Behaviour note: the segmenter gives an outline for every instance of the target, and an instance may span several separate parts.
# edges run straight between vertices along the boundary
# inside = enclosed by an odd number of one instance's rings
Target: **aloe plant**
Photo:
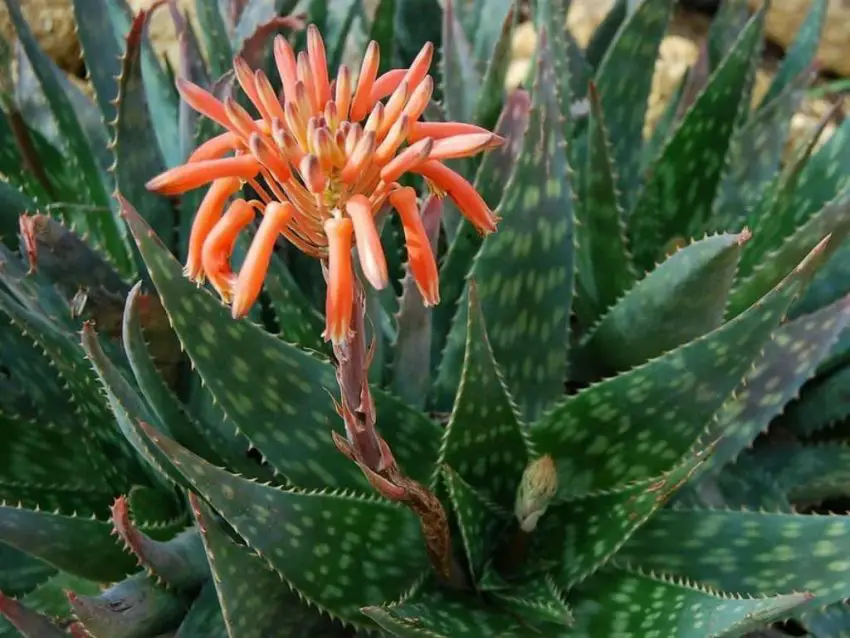
[[[816,2],[763,102],[752,109],[750,95],[763,36],[764,9],[750,16],[743,1],[727,0],[714,21],[703,61],[691,71],[651,140],[641,138],[653,64],[673,1],[619,2],[585,51],[560,30],[566,7],[556,0],[534,2],[538,41],[533,77],[509,96],[502,89],[517,10],[508,0],[465,3],[383,0],[371,22],[353,0],[340,15],[313,1],[306,16],[290,14],[293,3],[234,3],[230,14],[200,3],[204,57],[189,24],[176,13],[183,53],[178,92],[144,36],[148,12],[133,17],[115,0],[76,0],[83,48],[116,53],[86,57],[98,104],[113,133],[114,170],[95,173],[111,197],[98,204],[75,165],[100,167],[77,105],[32,43],[14,0],[7,0],[23,47],[58,123],[60,138],[51,142],[30,132],[32,158],[48,158],[55,142],[73,158],[66,191],[45,200],[36,170],[11,175],[0,293],[3,380],[0,533],[0,610],[24,636],[92,635],[96,638],[388,635],[403,636],[734,636],[791,618],[817,636],[839,635],[850,584],[850,520],[803,508],[843,494],[843,447],[836,441],[808,443],[845,416],[841,391],[850,311],[843,271],[848,199],[846,124],[816,153],[813,139],[785,166],[778,156],[808,82],[827,3]],[[404,110],[428,71],[416,56],[434,36],[433,98],[398,131],[402,167],[427,178],[377,171],[358,164],[368,212],[336,199],[357,176],[353,141],[342,160],[322,140],[340,124],[316,119],[310,132],[274,117],[310,78],[317,110],[333,95],[335,107],[370,77],[392,85],[377,111]],[[354,261],[316,239],[311,218],[350,220]],[[265,213],[259,225],[233,205],[218,224],[203,215],[214,195],[220,215],[231,197]],[[367,51],[378,50],[345,92],[346,47]],[[279,78],[274,53],[290,46],[307,53]],[[248,181],[240,193],[197,188],[231,175]],[[210,172],[210,149],[244,158]],[[198,249],[210,288],[197,284]],[[179,182],[179,199],[154,193]],[[366,130],[370,109],[349,115]]]

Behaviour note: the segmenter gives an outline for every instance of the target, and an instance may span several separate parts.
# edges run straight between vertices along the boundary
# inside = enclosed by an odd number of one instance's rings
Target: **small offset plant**
[[[649,141],[641,137],[654,60],[674,3],[670,0],[619,1],[584,51],[562,30],[566,8],[555,0],[533,2],[538,41],[533,77],[508,96],[502,88],[518,9],[508,0],[437,4],[384,0],[370,21],[353,1],[342,16],[313,1],[306,16],[288,14],[291,3],[236,3],[230,16],[201,3],[205,58],[190,27],[168,2],[184,47],[174,89],[145,37],[146,12],[132,18],[116,0],[76,0],[84,49],[120,52],[120,74],[98,64],[109,55],[86,56],[97,101],[114,135],[111,172],[93,160],[81,113],[33,41],[15,0],[6,0],[24,52],[56,119],[62,146],[115,194],[95,217],[86,198],[45,202],[29,171],[10,176],[2,191],[18,198],[0,256],[0,309],[10,320],[1,329],[0,610],[10,622],[0,636],[93,636],[97,638],[323,636],[738,636],[774,625],[775,632],[841,635],[850,588],[850,517],[816,513],[843,493],[842,445],[804,440],[846,416],[840,394],[850,310],[846,277],[850,128],[846,123],[815,153],[815,137],[785,166],[779,160],[791,117],[808,87],[827,2],[816,2],[762,103],[751,108],[752,84],[763,38],[764,10],[749,14],[746,1],[724,1],[700,59]],[[38,160],[59,149],[45,137],[35,151],[17,134],[17,145]],[[346,48],[364,52],[350,65]]]

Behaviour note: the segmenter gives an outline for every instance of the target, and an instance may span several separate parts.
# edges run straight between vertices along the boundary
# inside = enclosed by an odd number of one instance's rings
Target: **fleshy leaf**
[[[781,419],[781,424],[801,436],[808,437],[845,419],[850,413],[850,396],[846,393],[850,383],[850,367],[844,366],[819,377],[803,388],[799,400],[790,404]]]
[[[553,547],[560,547],[558,570],[554,573],[556,585],[566,590],[594,573],[612,557],[637,529],[655,514],[705,459],[708,453],[704,450],[695,450],[668,472],[612,491],[595,493],[551,507],[542,519],[532,543],[539,542],[541,549],[534,554],[544,561],[554,558],[551,554]]]
[[[664,37],[673,6],[673,0],[644,0],[628,16],[619,28],[600,63],[595,78],[611,141],[617,141],[613,148],[615,173],[619,174],[620,203],[623,210],[631,210],[638,191],[643,128],[652,81],[653,71],[661,42]]]
[[[128,573],[135,570],[135,561],[112,535],[112,528],[109,522],[90,518],[76,517],[18,508],[3,504],[0,508],[0,541],[32,555],[57,568],[95,581],[110,582],[122,578]],[[139,527],[152,537],[167,538],[175,531],[163,524],[155,526],[145,525]]]
[[[763,446],[747,457],[746,462],[769,473],[783,492],[792,500],[799,503],[810,503],[850,495],[850,448],[841,443],[828,442],[807,446],[792,444],[777,444]]]
[[[234,542],[216,520],[212,509],[191,492],[189,498],[203,539],[214,580],[222,615],[230,638],[265,638],[272,631],[280,632],[284,627],[297,635],[318,636],[321,630],[334,626],[331,621],[305,606],[265,561],[248,547]],[[247,591],[242,585],[251,582],[251,586]]]
[[[476,32],[475,39],[476,58],[478,63],[485,62],[486,66],[483,70],[480,93],[477,98],[472,121],[485,128],[492,129],[498,120],[501,110],[506,102],[505,89],[505,81],[512,55],[512,37],[517,24],[518,14],[513,1],[497,0],[484,0],[480,5],[481,23],[486,23],[487,27]],[[496,5],[495,10],[491,10],[490,4]]]
[[[116,79],[120,71],[121,48],[113,30],[111,21],[103,0],[74,0],[73,7],[77,32],[83,51],[83,56],[87,64],[87,70],[101,111],[105,122],[112,122],[116,116],[115,96],[116,92]]]
[[[592,84],[589,93],[591,112],[588,128],[587,164],[583,174],[584,182],[582,186],[584,193],[577,206],[577,217],[580,223],[576,227],[578,293],[575,299],[575,308],[578,317],[585,326],[589,326],[621,297],[636,281],[637,277],[626,242],[622,211],[619,204],[616,179],[611,155],[612,151],[598,93]]]
[[[710,429],[720,437],[715,452],[703,469],[714,474],[749,446],[799,391],[801,386],[816,372],[816,368],[828,354],[839,336],[850,323],[850,298],[846,298],[811,315],[804,316],[779,327],[733,397],[721,409]]]
[[[482,493],[474,488],[449,466],[444,466],[442,473],[461,535],[470,570],[474,578],[481,576],[486,558],[495,547],[496,535],[510,520],[505,511],[501,510]]]
[[[536,577],[514,585],[504,591],[496,591],[492,594],[503,606],[524,618],[565,626],[570,626],[574,621],[570,607],[565,603],[563,595],[549,575],[542,578]]]
[[[460,383],[451,417],[443,435],[440,462],[453,468],[461,478],[502,508],[512,507],[520,477],[529,460],[528,446],[513,404],[491,350],[482,310],[479,304],[475,282],[470,282],[466,349]]]
[[[166,631],[177,628],[185,612],[184,602],[175,594],[155,584],[153,580],[141,573],[119,582],[95,596],[81,595],[69,592],[68,597],[75,616],[91,635],[113,638],[144,638],[148,636],[156,636]]]
[[[661,510],[638,531],[620,551],[617,557],[618,563],[632,565],[642,570],[654,570],[703,583],[710,587],[752,595],[771,595],[794,591],[806,591],[816,596],[820,606],[846,598],[850,584],[850,563],[846,560],[850,546],[850,517],[707,510]]]
[[[497,608],[487,607],[479,600],[469,594],[438,589],[427,586],[400,604],[384,607],[373,606],[365,608],[363,612],[391,635],[401,638],[461,638],[465,637],[488,638],[517,638],[528,635],[530,627],[520,622],[511,614]]]
[[[826,251],[827,258],[835,252],[850,232],[850,182],[847,187],[806,223],[784,239],[778,248],[763,256],[749,275],[737,281],[732,291],[727,310],[727,317],[733,317],[740,313],[762,295],[792,268],[794,263],[827,235],[832,235]],[[742,264],[747,253],[746,247],[742,256]]]
[[[68,638],[68,634],[48,616],[32,609],[23,603],[5,595],[0,591],[0,616],[8,619],[24,638]]]
[[[712,416],[737,386],[767,343],[771,331],[777,327],[801,287],[820,264],[826,242],[822,242],[785,280],[761,300],[734,320],[695,340],[627,372],[595,384],[570,397],[531,428],[532,444],[535,449],[552,455],[558,468],[560,492],[575,495],[609,489],[628,481],[644,479],[664,471],[681,458],[706,429]]]
[[[517,401],[523,418],[530,422],[562,395],[566,364],[570,310],[573,287],[573,211],[566,152],[561,129],[551,53],[544,28],[538,43],[538,74],[535,81],[528,129],[511,178],[505,187],[505,194],[497,210],[502,219],[498,232],[488,235],[475,261],[472,274],[477,283],[483,312],[496,361],[502,366],[507,386]]]
[[[14,503],[21,507],[45,510],[81,516],[103,515],[106,511],[106,506],[114,495],[114,491],[82,482],[72,482],[67,478],[60,484],[41,484],[28,481],[20,481],[0,479],[0,502]],[[56,447],[42,452],[42,454],[59,455],[63,453],[61,448]],[[81,461],[77,460],[74,465],[79,465]],[[33,423],[27,425],[33,428]],[[57,475],[56,480],[62,480]],[[4,423],[4,428],[8,426]]]
[[[211,74],[215,78],[219,78],[232,68],[232,63],[234,52],[230,45],[230,39],[221,9],[221,3],[204,0],[195,0],[196,13],[203,37]]]
[[[125,47],[118,86],[117,117],[114,123],[114,148],[116,189],[139,205],[147,221],[161,237],[167,238],[169,246],[173,246],[174,232],[174,214],[169,200],[149,191],[145,186],[146,181],[163,172],[167,167],[160,153],[159,145],[152,143],[151,134],[155,124],[148,107],[142,72],[142,37],[151,12],[143,9],[134,19],[125,40]]]
[[[597,28],[593,32],[585,52],[585,57],[592,68],[597,68],[600,64],[628,15],[630,7],[627,0],[615,0],[613,5]]]
[[[711,68],[716,68],[733,47],[740,34],[745,27],[750,16],[748,0],[723,0],[720,4],[718,10],[711,23],[708,35],[708,48]]]
[[[455,13],[454,4],[455,0],[445,0],[442,13],[443,23],[442,48],[440,59],[441,65],[443,104],[449,120],[465,122],[472,118],[477,98],[481,90],[481,76],[475,67],[471,45]]]
[[[207,582],[192,604],[173,638],[228,638],[228,633],[224,622],[213,582]]]
[[[600,573],[581,585],[571,597],[576,622],[570,634],[580,638],[592,638],[615,635],[619,638],[643,638],[654,633],[660,636],[676,636],[680,638],[732,638],[763,627],[773,621],[787,617],[794,609],[807,600],[807,594],[789,594],[768,598],[742,598],[710,590],[695,583],[684,582],[667,577],[636,573],[612,568]]]
[[[308,492],[294,489],[286,490],[251,482],[214,467],[143,423],[142,428],[153,443],[177,465],[192,485],[277,572],[306,600],[346,622],[362,625],[361,607],[396,599],[409,590],[430,567],[416,516],[401,506],[374,498],[353,496],[346,493]],[[370,550],[377,542],[383,549],[378,554]]]
[[[55,568],[32,556],[5,543],[0,543],[0,590],[10,596],[18,597],[28,593],[57,573]]]
[[[649,273],[624,295],[599,321],[579,347],[576,357],[586,364],[581,368],[594,368],[606,374],[627,370],[674,349],[714,330],[722,323],[729,291],[732,286],[742,245],[750,238],[749,231],[736,234],[724,234],[707,237],[679,250]]]
[[[678,235],[687,235],[695,225],[701,226],[709,216],[711,204],[721,177],[731,137],[741,110],[748,107],[745,88],[755,71],[756,51],[761,42],[765,12],[763,8],[753,16],[728,55],[711,76],[706,87],[684,116],[677,129],[648,169],[650,176],[646,181],[629,220],[629,231],[637,264],[649,269],[657,256],[661,245]],[[692,158],[692,149],[700,149],[698,162]]]
[[[131,206],[122,198],[123,211],[174,328],[200,375],[225,413],[277,471],[299,486],[322,488],[332,486],[365,488],[366,482],[358,468],[337,451],[331,440],[330,430],[342,426],[332,401],[338,390],[332,366],[327,362],[297,349],[247,321],[233,321],[228,309],[205,290],[198,288],[182,275],[182,269]],[[381,431],[407,475],[422,482],[429,481],[434,469],[440,431],[438,426],[411,409],[396,422],[381,416]],[[388,395],[374,391],[377,413],[381,415],[385,403],[393,405]],[[241,353],[252,353],[250,363]]]
[[[131,519],[128,503],[124,497],[119,497],[112,506],[112,522],[116,532],[128,550],[132,552],[150,575],[165,586],[180,591],[198,591],[210,575],[201,539],[196,530],[189,529],[165,541],[158,541],[149,537]]]

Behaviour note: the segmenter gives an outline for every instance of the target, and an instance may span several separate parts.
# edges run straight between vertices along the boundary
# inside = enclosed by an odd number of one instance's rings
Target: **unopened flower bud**
[[[535,460],[526,467],[519,486],[515,503],[515,515],[523,532],[530,533],[534,531],[540,519],[546,511],[557,491],[557,474],[554,462],[551,456],[545,455]]]

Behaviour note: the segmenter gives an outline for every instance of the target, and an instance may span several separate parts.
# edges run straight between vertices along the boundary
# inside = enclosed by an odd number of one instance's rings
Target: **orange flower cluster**
[[[236,79],[260,116],[252,116],[231,97],[222,101],[190,82],[178,80],[178,90],[189,105],[228,130],[199,146],[186,162],[148,181],[147,189],[170,197],[211,183],[193,222],[185,274],[198,283],[208,279],[238,319],[246,314],[259,295],[277,238],[282,235],[304,253],[326,261],[328,286],[325,337],[338,344],[346,340],[351,329],[354,289],[351,249],[355,245],[364,275],[379,290],[388,284],[387,266],[374,218],[388,201],[400,216],[405,237],[409,267],[427,305],[440,301],[436,261],[423,228],[415,191],[396,182],[406,172],[421,174],[434,194],[451,196],[462,213],[483,233],[494,232],[498,219],[468,181],[441,162],[448,159],[467,157],[499,146],[503,139],[481,127],[455,122],[420,122],[435,86],[429,72],[434,46],[426,43],[409,68],[379,73],[379,47],[370,41],[356,83],[348,67],[341,65],[335,81],[329,79],[324,42],[314,25],[307,27],[307,50],[297,54],[281,35],[274,40],[274,54],[283,87],[279,98],[263,70],[252,71],[240,57],[234,61]],[[260,213],[263,217],[238,274],[232,271],[230,259],[238,235]],[[247,182],[261,200],[231,199]]]

